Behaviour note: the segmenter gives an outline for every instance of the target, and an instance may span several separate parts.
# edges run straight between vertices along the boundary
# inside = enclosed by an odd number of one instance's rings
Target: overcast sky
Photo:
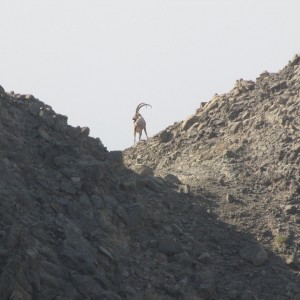
[[[132,117],[139,102],[151,103],[152,108],[142,108],[141,112],[147,122],[148,135],[152,136],[177,121],[182,120],[195,112],[201,102],[210,100],[214,94],[228,92],[239,78],[255,80],[263,71],[278,72],[296,53],[300,54],[300,0],[283,0],[148,0],[1,0],[0,5],[1,16],[0,21],[1,42],[0,47],[0,84],[8,91],[33,95],[49,105],[58,113],[68,115],[70,126],[88,126],[91,130],[91,136],[100,138],[108,150],[121,150],[133,145],[133,130]]]

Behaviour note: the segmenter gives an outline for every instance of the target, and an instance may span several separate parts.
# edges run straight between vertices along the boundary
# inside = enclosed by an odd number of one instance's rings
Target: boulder
[[[160,142],[162,143],[166,143],[170,142],[173,138],[173,134],[172,133],[165,130],[161,132],[158,136]]]
[[[189,116],[182,124],[181,127],[183,131],[187,131],[193,124],[199,121],[199,116],[195,115],[193,115]]]
[[[142,176],[154,176],[154,174],[153,169],[146,165],[140,164],[135,164],[137,165],[133,165],[131,168],[134,172]]]
[[[256,266],[258,266],[262,265],[266,262],[268,258],[268,254],[264,248],[261,245],[257,244],[252,244],[254,245],[249,245],[241,249],[240,254],[240,255],[242,258]]]

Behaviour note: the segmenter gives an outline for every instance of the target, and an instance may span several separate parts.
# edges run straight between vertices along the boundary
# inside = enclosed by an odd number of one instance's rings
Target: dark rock
[[[124,208],[120,206],[117,210],[116,213],[122,220],[127,226],[130,222],[130,220],[127,212]]]
[[[38,116],[40,111],[41,105],[39,103],[35,102],[34,102],[30,105],[29,110],[29,112],[34,116]]]
[[[145,187],[151,190],[151,191],[158,192],[160,191],[160,187],[152,178],[148,177],[146,178],[139,178],[136,183],[138,187]]]
[[[76,190],[76,189],[72,183],[72,182],[67,181],[63,181],[61,184],[61,191],[65,192],[71,195],[75,195],[77,191]]]
[[[137,184],[136,179],[130,178],[132,179],[122,181],[122,183],[120,185],[121,188],[126,191],[131,192],[135,191],[137,186]],[[144,184],[143,186],[145,186]]]
[[[206,269],[205,269],[196,275],[197,280],[197,284],[196,287],[201,296],[205,299],[211,300],[215,298],[216,291],[216,287],[214,277],[211,271]]]
[[[73,274],[75,275],[71,275],[71,280],[73,284],[84,297],[91,297],[95,299],[96,299],[102,294],[103,290],[101,286],[94,280],[91,277],[83,275],[77,274]]]
[[[100,183],[107,174],[108,172],[108,167],[107,163],[99,161],[93,160],[95,161],[81,161],[77,163],[77,165],[79,169],[85,177],[87,179],[89,179],[96,183]]]
[[[92,195],[91,198],[91,200],[93,204],[96,209],[100,209],[104,208],[105,204],[104,205],[104,200],[100,197],[96,195]]]
[[[72,159],[69,155],[63,154],[55,157],[54,157],[53,161],[56,166],[59,167],[64,167],[69,165]],[[74,172],[74,170],[71,170],[71,172]]]
[[[235,199],[233,195],[229,194],[227,194],[226,197],[226,201],[229,203],[234,203],[235,201]]]
[[[111,291],[103,291],[100,296],[102,300],[103,299],[116,300],[122,300],[122,298],[118,295],[115,293]]]
[[[11,294],[9,299],[12,300],[23,300],[24,298],[21,292],[14,290]]]
[[[4,88],[0,85],[0,94],[5,94],[5,92]]]
[[[98,249],[100,252],[101,253],[108,257],[110,259],[112,260],[110,261],[116,262],[117,260],[115,256],[111,251],[112,250],[110,250],[105,247],[101,245],[98,245]]]
[[[300,262],[297,254],[295,253],[291,255],[290,255],[287,260],[287,264],[293,268],[298,269],[300,266]]]
[[[145,208],[141,205],[135,205],[130,207],[129,206],[128,211],[129,223],[131,228],[136,228],[142,224],[144,220],[145,216]]]
[[[187,130],[195,123],[198,122],[199,118],[199,117],[195,115],[191,115],[193,116],[190,116],[183,122],[181,126],[182,130],[186,131]]]
[[[243,127],[243,123],[240,121],[238,122],[234,122],[232,125],[231,129],[233,134],[235,134]]]
[[[183,250],[183,248],[181,244],[173,240],[164,239],[159,241],[158,250],[162,253],[169,256],[172,255],[174,255],[182,252]]]
[[[162,143],[166,143],[170,142],[173,138],[173,137],[172,133],[165,130],[166,131],[163,131],[160,133],[158,137],[159,137],[159,141]]]
[[[204,253],[200,255],[197,259],[199,261],[206,264],[210,262],[211,260],[211,256],[208,252],[204,252]]]
[[[81,128],[81,135],[85,137],[88,137],[90,133],[90,129],[88,127],[85,127]]]
[[[258,266],[262,265],[267,261],[268,257],[268,255],[264,248],[260,245],[256,244],[252,244],[254,245],[247,246],[242,249],[241,249],[240,253],[241,257],[250,262],[254,265]]]
[[[184,265],[188,265],[192,263],[192,259],[188,253],[186,252],[181,252],[183,253],[176,254],[174,255],[174,259],[179,263]]]
[[[242,300],[257,300],[260,298],[256,298],[258,297],[251,291],[247,290],[242,294],[241,299]]]
[[[42,138],[47,141],[50,141],[50,136],[47,131],[44,127],[39,127],[38,130],[38,135]]]
[[[284,208],[284,212],[287,214],[296,214],[298,210],[296,206],[294,205],[286,205]]]
[[[143,176],[153,176],[154,174],[153,169],[145,165],[139,164],[137,164],[131,167],[131,169],[136,173]]]
[[[227,158],[237,158],[239,157],[238,154],[237,155],[234,151],[227,149],[229,150],[225,150],[223,154],[224,157]]]
[[[243,110],[241,107],[240,109],[236,109],[231,112],[228,116],[228,119],[231,121],[235,120]]]
[[[166,174],[168,175],[164,176],[164,180],[165,180],[170,183],[175,184],[181,184],[181,182],[175,175],[171,174]]]

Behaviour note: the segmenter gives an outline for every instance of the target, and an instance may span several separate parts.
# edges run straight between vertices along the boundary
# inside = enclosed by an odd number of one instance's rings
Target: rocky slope
[[[300,266],[298,257],[300,238],[299,225],[300,193],[300,139],[299,135],[300,123],[299,111],[300,105],[300,57],[296,57],[277,73],[264,72],[254,81],[238,80],[232,90],[226,94],[216,95],[207,103],[202,103],[195,113],[184,121],[175,123],[146,142],[139,142],[135,147],[124,150],[124,163],[129,167],[142,163],[152,168],[156,176],[167,177],[173,174],[184,184],[190,186],[192,197],[202,196],[206,200],[207,208],[216,219],[236,231],[249,235],[245,240],[251,238],[268,251],[268,259],[260,267],[245,271],[249,265],[235,261],[232,266],[226,266],[223,278],[216,280],[216,299],[231,299],[232,286],[243,286],[242,290],[249,288],[256,296],[249,299],[299,299],[299,276]],[[232,244],[229,251],[222,254],[223,261],[215,269],[222,270],[225,262],[232,260],[238,255]],[[218,289],[223,285],[224,276],[231,279],[227,283],[228,293]],[[245,238],[235,238],[230,239],[239,246]]]
[[[89,128],[72,127],[67,124],[67,117],[55,113],[52,108],[30,95],[7,93],[0,87],[0,293],[0,299],[20,300],[145,299],[221,299],[300,299],[299,263],[298,258],[299,228],[298,147],[298,115],[300,76],[299,58],[297,57],[277,74],[264,73],[254,82],[239,80],[233,90],[224,95],[217,95],[184,122],[177,123],[150,139],[122,152],[108,152],[99,139],[89,138]]]
[[[216,269],[211,261],[221,262],[223,257],[219,250],[237,246],[227,241],[231,235],[241,235],[217,220],[211,215],[201,197],[193,197],[189,194],[188,187],[171,176],[165,180],[153,176],[151,169],[135,166],[135,173],[124,166],[121,152],[108,152],[99,139],[88,138],[89,128],[74,128],[68,125],[66,117],[55,113],[52,108],[30,95],[7,93],[0,88],[0,135],[1,139],[0,160],[0,299],[21,300],[50,299],[65,300],[98,299],[211,299],[216,296],[216,276],[226,269],[227,263]],[[225,286],[219,285],[218,289],[226,296]],[[231,281],[229,277],[223,282]]]

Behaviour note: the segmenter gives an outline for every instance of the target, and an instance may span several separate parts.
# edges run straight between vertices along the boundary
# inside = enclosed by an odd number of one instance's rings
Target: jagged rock
[[[80,129],[81,131],[81,135],[86,137],[89,136],[90,132],[90,129],[88,127],[84,127]]]
[[[94,280],[89,276],[82,275],[78,274],[75,274],[71,276],[71,280],[74,286],[79,290],[80,294],[84,296],[85,297],[89,297],[96,298],[100,296],[102,294],[103,290],[101,286]]]
[[[243,124],[241,121],[239,122],[234,122],[232,125],[231,129],[233,134],[235,134],[242,128]]]
[[[0,94],[5,94],[5,92],[4,88],[0,85]]]
[[[293,255],[289,256],[287,260],[287,264],[292,267],[297,269],[298,268],[300,267],[300,264],[298,256],[295,252]]]
[[[29,112],[34,116],[38,116],[40,111],[40,107],[41,107],[39,103],[35,102],[34,102],[30,105],[29,110]]]
[[[153,176],[154,174],[153,169],[148,166],[141,164],[136,164],[137,165],[133,165],[131,168],[134,172],[140,175],[145,176]]]
[[[181,126],[182,130],[186,131],[187,130],[195,123],[199,120],[199,117],[195,115],[191,115],[193,116],[190,116],[183,122]]]

